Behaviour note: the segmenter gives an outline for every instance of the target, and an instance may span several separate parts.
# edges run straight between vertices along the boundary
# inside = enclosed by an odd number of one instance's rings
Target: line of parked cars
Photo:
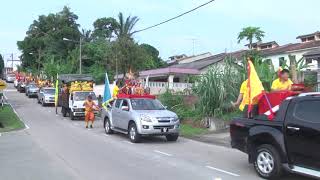
[[[165,136],[168,141],[178,141],[180,126],[180,121],[178,117],[174,112],[170,111],[158,100],[153,96],[127,96],[116,99],[108,109],[108,111],[102,108],[101,115],[103,122],[106,135],[107,134],[112,134],[115,132],[127,134],[131,142],[137,143],[145,136]],[[93,91],[74,91],[71,93],[66,95],[63,90],[61,90],[58,103],[61,107],[61,113],[65,118],[68,114],[73,121],[77,117],[84,117],[85,111],[83,104],[89,94],[94,98],[95,103],[98,104],[97,99]],[[36,97],[39,104],[43,106],[55,103],[55,89],[51,87],[46,87],[38,88],[35,83],[25,83],[21,81],[16,84],[17,89],[20,93],[24,93],[28,98]],[[60,75],[59,80],[65,83],[77,80],[83,80],[85,77],[67,75]]]
[[[36,83],[33,82],[29,83],[21,82],[20,80],[15,87],[16,87],[18,92],[23,93],[29,98],[37,98],[37,102],[43,106],[49,105],[53,105],[54,103],[55,88],[51,87],[43,87],[39,88]]]

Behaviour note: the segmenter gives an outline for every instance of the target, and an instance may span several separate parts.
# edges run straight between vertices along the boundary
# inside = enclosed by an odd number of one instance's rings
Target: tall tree
[[[4,61],[2,56],[0,53],[0,74],[2,75],[4,67]]]
[[[91,42],[93,38],[92,35],[92,31],[90,30],[82,29],[81,34],[82,40],[85,42]]]
[[[118,38],[124,38],[131,39],[132,41],[132,36],[135,32],[133,30],[136,24],[139,20],[140,19],[136,16],[132,16],[134,17],[129,16],[125,19],[122,13],[120,12],[118,16],[118,24],[119,24],[115,32]]]
[[[38,19],[33,21],[28,30],[25,39],[17,42],[18,47],[22,52],[21,60],[23,68],[34,69],[39,71],[47,59],[55,58],[62,59],[66,62],[69,52],[73,50],[78,44],[70,42],[63,41],[63,38],[67,38],[73,40],[78,40],[80,37],[79,24],[76,23],[78,16],[72,12],[69,7],[64,7],[63,10],[55,14],[51,13],[47,15],[40,15]]]
[[[154,47],[148,44],[141,44],[140,47],[144,50],[146,55],[148,55],[144,64],[145,69],[149,69],[163,67],[166,65],[165,61],[162,60],[159,56],[159,51]],[[147,58],[148,56],[149,58],[149,59]]]
[[[116,30],[119,26],[118,22],[114,18],[110,17],[108,18],[100,18],[96,20],[93,24],[94,28],[93,33],[92,35],[94,39],[99,39],[110,40],[115,32]]]
[[[260,27],[252,27],[251,26],[243,28],[241,32],[239,33],[238,38],[238,42],[239,44],[242,40],[247,39],[245,40],[249,41],[249,49],[252,49],[253,40],[256,39],[258,41],[262,41],[262,39],[264,36],[265,32],[260,29]]]
[[[123,14],[120,12],[118,16],[118,24],[117,28],[115,32],[117,38],[114,44],[115,46],[117,64],[119,64],[121,68],[122,73],[125,74],[128,72],[132,72],[132,71],[136,70],[136,65],[139,65],[141,58],[142,57],[138,57],[139,46],[135,43],[133,37],[131,36],[135,33],[133,30],[136,24],[139,20],[139,18],[135,16],[131,17],[131,16],[124,18]]]

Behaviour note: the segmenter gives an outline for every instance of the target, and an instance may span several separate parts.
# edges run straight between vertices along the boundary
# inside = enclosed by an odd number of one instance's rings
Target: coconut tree
[[[132,40],[132,36],[135,32],[133,30],[136,24],[139,20],[140,19],[136,16],[132,16],[134,17],[129,16],[125,19],[122,13],[120,12],[118,16],[118,26],[115,32],[115,33],[117,36],[117,38],[126,38],[130,40]]]
[[[137,48],[137,44],[134,42],[133,35],[136,31],[133,31],[134,28],[139,19],[138,17],[134,16],[133,17],[129,16],[126,19],[121,12],[120,12],[118,16],[118,20],[117,24],[118,24],[115,30],[116,37],[115,46],[117,57],[116,56],[117,62],[118,65],[119,63],[122,72],[123,72],[124,76],[127,72],[132,73],[133,68],[135,64],[139,64],[141,57],[141,56],[137,55],[140,53],[139,48]]]
[[[260,29],[260,27],[252,27],[251,26],[243,28],[241,32],[239,33],[238,38],[238,42],[239,44],[242,40],[247,39],[245,40],[249,41],[249,49],[252,49],[253,40],[256,39],[258,41],[262,41],[262,39],[264,36],[265,32]]]

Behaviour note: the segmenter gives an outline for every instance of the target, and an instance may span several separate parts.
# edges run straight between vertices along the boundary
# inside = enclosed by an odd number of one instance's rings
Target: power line
[[[207,2],[188,11],[178,15],[174,17],[159,23],[148,27],[140,30],[135,31],[132,33],[136,33],[144,31],[158,26],[166,23],[176,19],[187,14],[192,12],[198,9],[211,3],[215,1],[216,0],[211,0]]]

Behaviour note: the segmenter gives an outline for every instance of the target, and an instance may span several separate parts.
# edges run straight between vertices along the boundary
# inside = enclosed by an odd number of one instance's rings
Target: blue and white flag
[[[110,87],[109,82],[108,76],[106,72],[105,81],[104,94],[103,98],[103,102],[105,102],[111,99],[112,96],[111,95]]]

